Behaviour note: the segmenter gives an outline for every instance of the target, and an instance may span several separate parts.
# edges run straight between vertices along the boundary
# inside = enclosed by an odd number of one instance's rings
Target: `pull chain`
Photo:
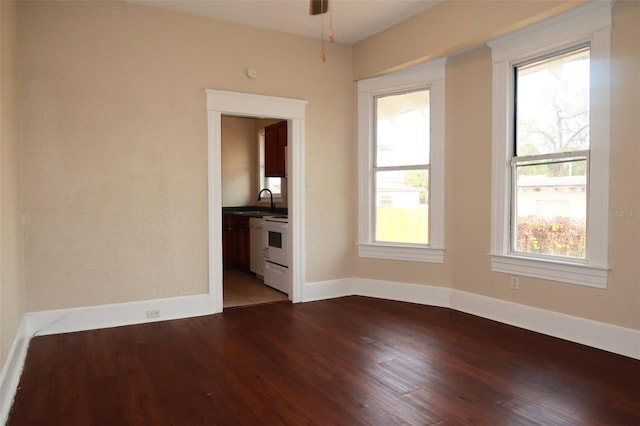
[[[320,9],[321,15],[321,26],[320,30],[321,36],[321,47],[320,58],[322,62],[326,62],[326,55],[324,47],[324,36],[323,32],[324,24],[324,0],[321,0],[321,5]]]
[[[329,15],[329,27],[328,38],[331,43],[335,42],[334,41],[334,37],[332,27],[332,15],[331,11],[328,11]]]

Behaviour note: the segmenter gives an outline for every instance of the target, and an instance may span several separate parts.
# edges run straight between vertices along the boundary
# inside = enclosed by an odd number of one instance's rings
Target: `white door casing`
[[[289,121],[287,160],[289,181],[293,183],[288,186],[288,200],[289,230],[288,235],[290,275],[292,281],[290,298],[293,303],[302,302],[302,291],[305,274],[304,175],[304,145],[306,100],[302,100],[234,92],[205,89],[208,127],[208,190],[209,244],[209,296],[214,314],[223,311],[222,223],[221,136],[221,115],[284,119]]]

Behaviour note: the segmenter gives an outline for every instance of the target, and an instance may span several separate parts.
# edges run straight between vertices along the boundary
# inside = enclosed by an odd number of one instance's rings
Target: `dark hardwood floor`
[[[233,310],[212,316],[33,338],[8,425],[277,425],[318,424],[429,425],[433,424],[540,425],[640,425],[640,361],[552,338],[447,309],[361,297],[348,297],[302,304],[273,304]]]

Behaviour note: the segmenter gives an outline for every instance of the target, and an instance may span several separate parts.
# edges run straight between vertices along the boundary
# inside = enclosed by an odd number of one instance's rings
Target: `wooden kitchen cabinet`
[[[250,238],[249,217],[235,216],[234,221],[236,222],[234,247],[236,251],[235,250],[236,267],[239,269],[249,271],[250,269]]]
[[[223,263],[224,269],[232,269],[235,262],[234,250],[233,245],[233,215],[228,214],[223,216],[222,244],[223,254]]]
[[[223,261],[224,269],[238,269],[250,271],[250,237],[249,218],[226,213],[223,217],[222,248],[223,246]]]
[[[286,157],[287,135],[287,120],[270,125],[265,128],[265,177],[286,177]]]

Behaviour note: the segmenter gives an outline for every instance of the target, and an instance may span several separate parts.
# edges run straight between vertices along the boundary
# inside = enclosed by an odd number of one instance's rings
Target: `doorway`
[[[227,309],[289,300],[291,282],[286,267],[286,256],[280,256],[278,270],[287,272],[275,274],[273,268],[265,268],[265,236],[268,228],[264,221],[271,216],[287,216],[287,195],[288,181],[285,170],[274,168],[284,163],[285,147],[278,147],[277,140],[286,143],[287,135],[287,121],[280,119],[223,115],[221,132],[223,223],[223,310]],[[270,129],[271,140],[270,163],[267,169],[266,129]],[[270,206],[276,208],[278,212],[270,212]]]
[[[289,179],[292,183],[288,188],[289,236],[288,241],[291,282],[290,300],[295,303],[302,301],[302,289],[304,277],[304,147],[305,109],[307,101],[301,100],[206,89],[208,133],[208,184],[209,236],[209,297],[213,312],[222,312],[223,308],[222,222],[221,135],[221,123],[222,115],[234,115],[246,117],[267,117],[288,120],[289,127],[287,160],[289,165]]]

